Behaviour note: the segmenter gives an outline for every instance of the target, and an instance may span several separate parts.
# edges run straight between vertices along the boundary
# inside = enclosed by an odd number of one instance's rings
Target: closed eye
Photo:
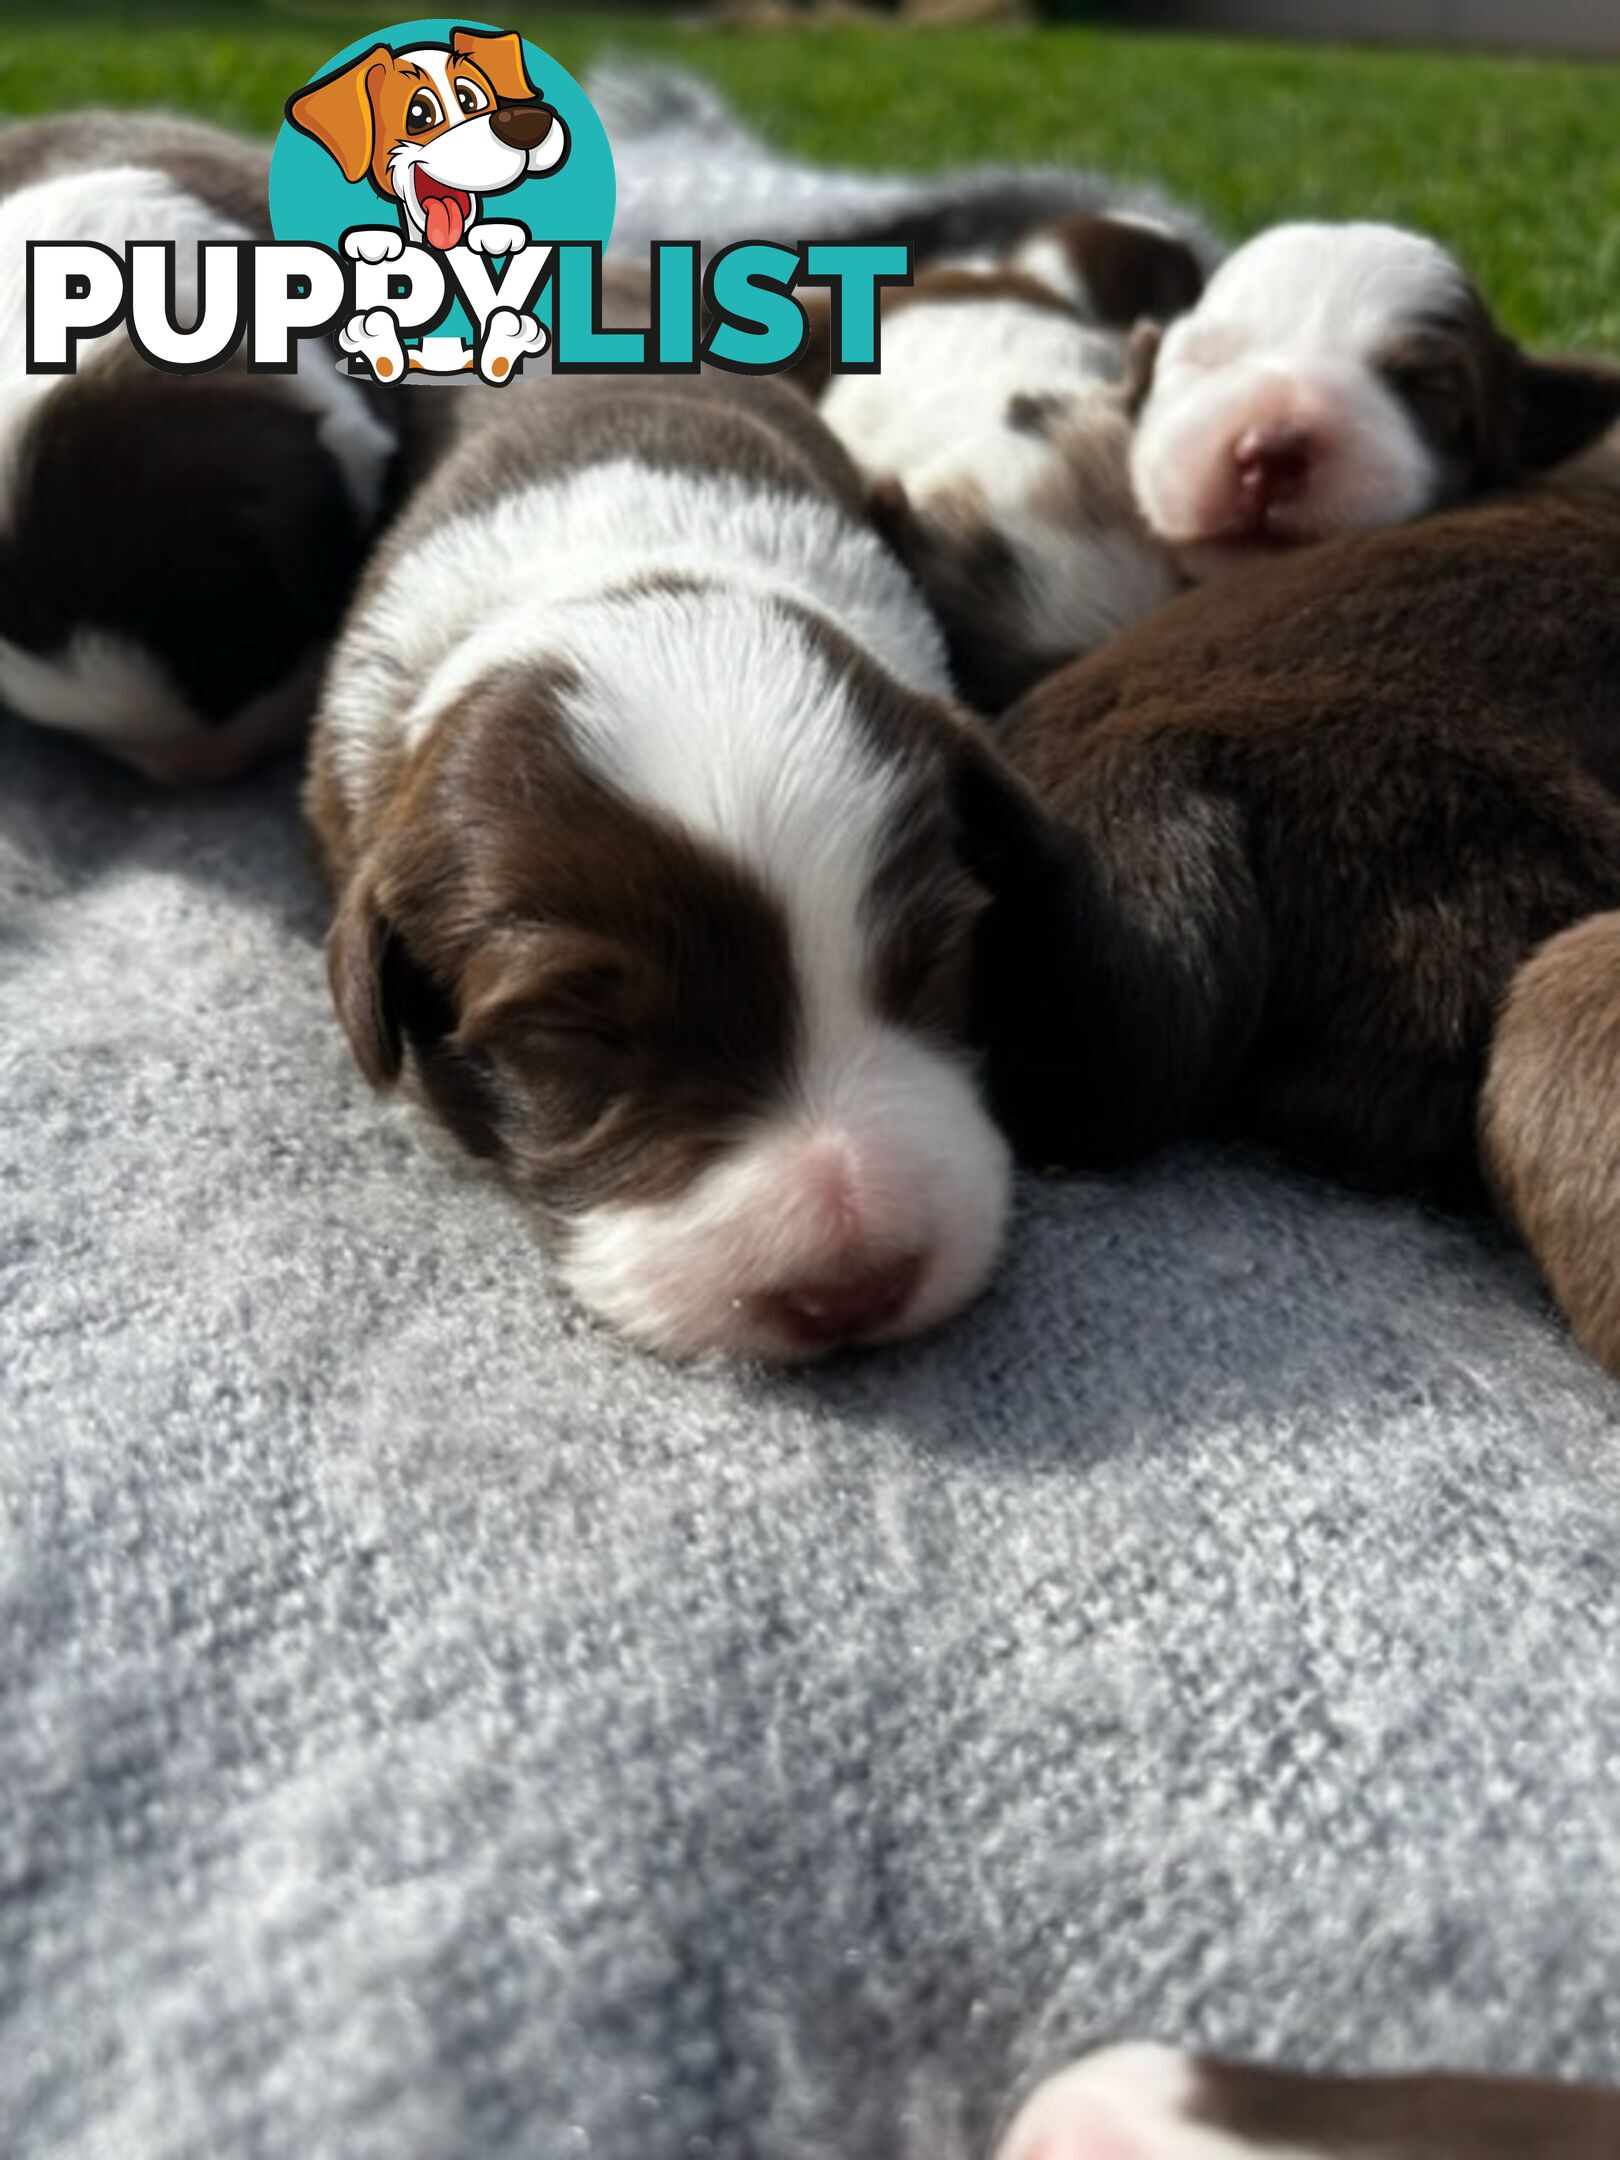
[[[423,87],[415,91],[407,108],[405,122],[407,133],[417,136],[443,123],[444,114],[436,94],[429,88]]]

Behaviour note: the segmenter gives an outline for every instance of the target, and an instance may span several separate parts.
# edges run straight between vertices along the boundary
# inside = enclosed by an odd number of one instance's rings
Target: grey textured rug
[[[1490,1229],[1306,1185],[1239,1157],[1184,1156],[1108,1182],[1028,1186],[1010,1259],[986,1303],[940,1340],[791,1381],[664,1371],[599,1335],[560,1299],[512,1206],[361,1088],[327,1008],[291,769],[217,796],[161,798],[64,745],[0,721],[0,1473],[6,1505],[0,1664],[0,2153],[329,2160],[969,2160],[1011,2086],[1085,2041],[1130,2032],[1337,2062],[1459,2061],[1620,2077],[1620,1394],[1562,1341],[1524,1264]]]
[[[976,2151],[1006,2086],[1082,2040],[1130,2030],[1317,2059],[1456,2060],[1620,2075],[1620,1395],[1560,1340],[1522,1263],[1486,1230],[1295,1183],[1244,1160],[1187,1156],[1114,1181],[1028,1188],[1010,1260],[989,1300],[940,1340],[788,1382],[664,1371],[598,1334],[558,1299],[514,1209],[362,1089],[327,1010],[291,771],[215,796],[160,798],[61,744],[0,722],[5,944],[0,962],[0,1332],[7,1525],[0,1758],[0,2151],[47,2155],[578,2156],[652,2160],[953,2160]]]

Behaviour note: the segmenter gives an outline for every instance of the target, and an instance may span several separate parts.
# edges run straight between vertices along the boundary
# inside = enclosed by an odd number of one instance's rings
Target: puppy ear
[[[375,148],[375,118],[372,91],[393,61],[389,48],[380,45],[342,70],[306,87],[287,102],[286,117],[293,125],[319,143],[334,158],[350,183],[363,179],[369,171]]]
[[[1620,370],[1596,361],[1523,358],[1519,373],[1519,457],[1524,466],[1537,470],[1554,466],[1596,443],[1620,418]]]
[[[421,1054],[435,1049],[455,1023],[450,1001],[411,957],[400,935],[378,900],[374,870],[364,863],[351,879],[327,939],[326,953],[329,983],[337,1012],[360,1068],[374,1087],[387,1087],[399,1078],[406,1042]]]
[[[390,1001],[385,980],[393,933],[378,905],[369,878],[361,871],[352,879],[326,941],[328,979],[335,1007],[359,1066],[372,1086],[386,1086],[397,1080],[402,1063],[403,1041],[399,1018]]]
[[[902,561],[911,563],[916,535],[916,521],[908,493],[903,482],[896,474],[886,474],[872,483],[866,499],[866,510],[869,521]]]
[[[1195,306],[1206,282],[1198,257],[1183,238],[1156,225],[1125,217],[1101,215],[1076,218],[1060,231],[1060,240],[1075,265],[1097,323],[1125,330],[1145,318],[1164,323]]]
[[[517,33],[492,34],[459,27],[452,31],[450,42],[453,53],[473,60],[485,73],[500,103],[532,101],[538,97],[538,90],[529,82],[524,65],[521,39]]]
[[[1122,389],[1127,414],[1133,419],[1140,413],[1152,389],[1158,356],[1163,340],[1163,327],[1155,321],[1141,321],[1134,327],[1129,340],[1125,380]]]

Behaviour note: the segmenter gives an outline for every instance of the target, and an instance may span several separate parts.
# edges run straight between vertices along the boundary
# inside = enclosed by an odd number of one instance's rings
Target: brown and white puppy
[[[1560,462],[1594,441],[1616,418],[1615,378],[1609,370],[1529,358],[1502,332],[1456,261],[1434,241],[1388,224],[1280,225],[1239,248],[1218,267],[1198,304],[1163,333],[1137,427],[1131,465],[1137,498],[1151,528],[1199,576],[1269,551],[1406,521]]]
[[[38,723],[80,734],[154,778],[224,778],[297,730],[308,715],[320,653],[343,609],[388,487],[397,436],[361,387],[338,376],[328,349],[305,345],[291,375],[250,374],[238,360],[202,376],[180,376],[148,365],[120,329],[82,343],[75,376],[26,373],[24,270],[28,240],[93,240],[118,250],[131,240],[175,241],[180,320],[195,319],[197,248],[203,241],[269,239],[264,153],[212,128],[164,116],[84,112],[0,130],[0,702]]]
[[[351,183],[366,179],[379,196],[397,206],[403,227],[375,236],[391,243],[386,254],[398,254],[405,239],[443,251],[465,244],[477,252],[501,255],[524,242],[524,230],[513,222],[482,219],[481,200],[560,167],[570,147],[566,125],[529,80],[518,34],[455,29],[447,44],[422,44],[397,53],[382,44],[297,93],[287,104],[287,119],[327,150]],[[387,259],[383,251],[363,251],[370,260]]]
[[[885,293],[880,373],[831,377],[820,410],[872,483],[877,514],[942,617],[959,686],[980,707],[995,711],[1064,659],[1089,651],[1169,597],[1181,583],[1169,551],[1149,533],[1133,499],[1128,471],[1131,436],[1128,328],[1139,319],[1191,303],[1203,275],[1197,253],[1176,233],[1136,218],[1088,215],[1039,228],[999,266],[983,258],[925,269],[914,285]]]
[[[1480,1177],[1477,1119],[1498,1014],[1508,999],[1489,1110],[1487,1157],[1514,1215],[1588,1341],[1613,1363],[1620,1340],[1620,1288],[1607,1235],[1616,1193],[1584,1148],[1620,1125],[1620,1075],[1606,1058],[1615,1036],[1601,959],[1614,945],[1591,931],[1514,976],[1538,945],[1620,904],[1620,483],[1594,473],[1277,559],[1268,576],[1196,587],[1103,652],[1044,683],[1007,716],[1002,743],[1071,835],[1069,929],[1059,950],[1003,950],[982,974],[994,1099],[1019,1145],[1038,1162],[1116,1163],[1187,1131],[1239,1133],[1354,1181],[1468,1192]],[[1062,982],[1043,1016],[1034,992]]]
[[[1167,2047],[1135,2042],[1097,2052],[1039,2086],[997,2145],[994,2160],[1241,2160],[1250,2155],[1286,2160],[1556,2160],[1620,2160],[1620,2091],[1586,2085],[1449,2073],[1362,2077],[1313,2074],[1195,2055]]]
[[[678,382],[520,384],[448,460],[384,546],[335,653],[320,719],[310,807],[342,900],[328,949],[334,999],[363,1071],[384,1086],[407,1072],[432,1110],[536,1208],[578,1297],[637,1341],[665,1352],[800,1361],[836,1346],[904,1337],[946,1318],[980,1289],[999,1246],[1008,1195],[1008,1154],[978,1099],[966,1027],[972,946],[981,912],[1041,855],[1030,806],[950,699],[943,647],[925,603],[861,515],[859,479],[805,401],[781,384]]]

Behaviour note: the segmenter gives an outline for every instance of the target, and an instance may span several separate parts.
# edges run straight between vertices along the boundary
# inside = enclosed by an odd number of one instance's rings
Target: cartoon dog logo
[[[383,44],[298,92],[286,104],[286,119],[329,153],[350,183],[367,180],[378,195],[398,206],[399,227],[355,228],[344,236],[344,249],[355,258],[376,264],[400,257],[407,241],[445,252],[462,245],[484,256],[505,255],[528,244],[531,235],[520,221],[483,218],[482,200],[561,167],[569,151],[568,127],[529,80],[518,34],[454,29],[447,43],[395,51]],[[356,316],[339,339],[346,350],[363,352],[382,377],[403,370],[390,317],[376,309],[383,322]],[[533,349],[544,340],[543,326],[524,316],[516,341]],[[514,356],[505,353],[495,379],[506,376]],[[504,344],[515,335],[512,326],[502,325]]]

